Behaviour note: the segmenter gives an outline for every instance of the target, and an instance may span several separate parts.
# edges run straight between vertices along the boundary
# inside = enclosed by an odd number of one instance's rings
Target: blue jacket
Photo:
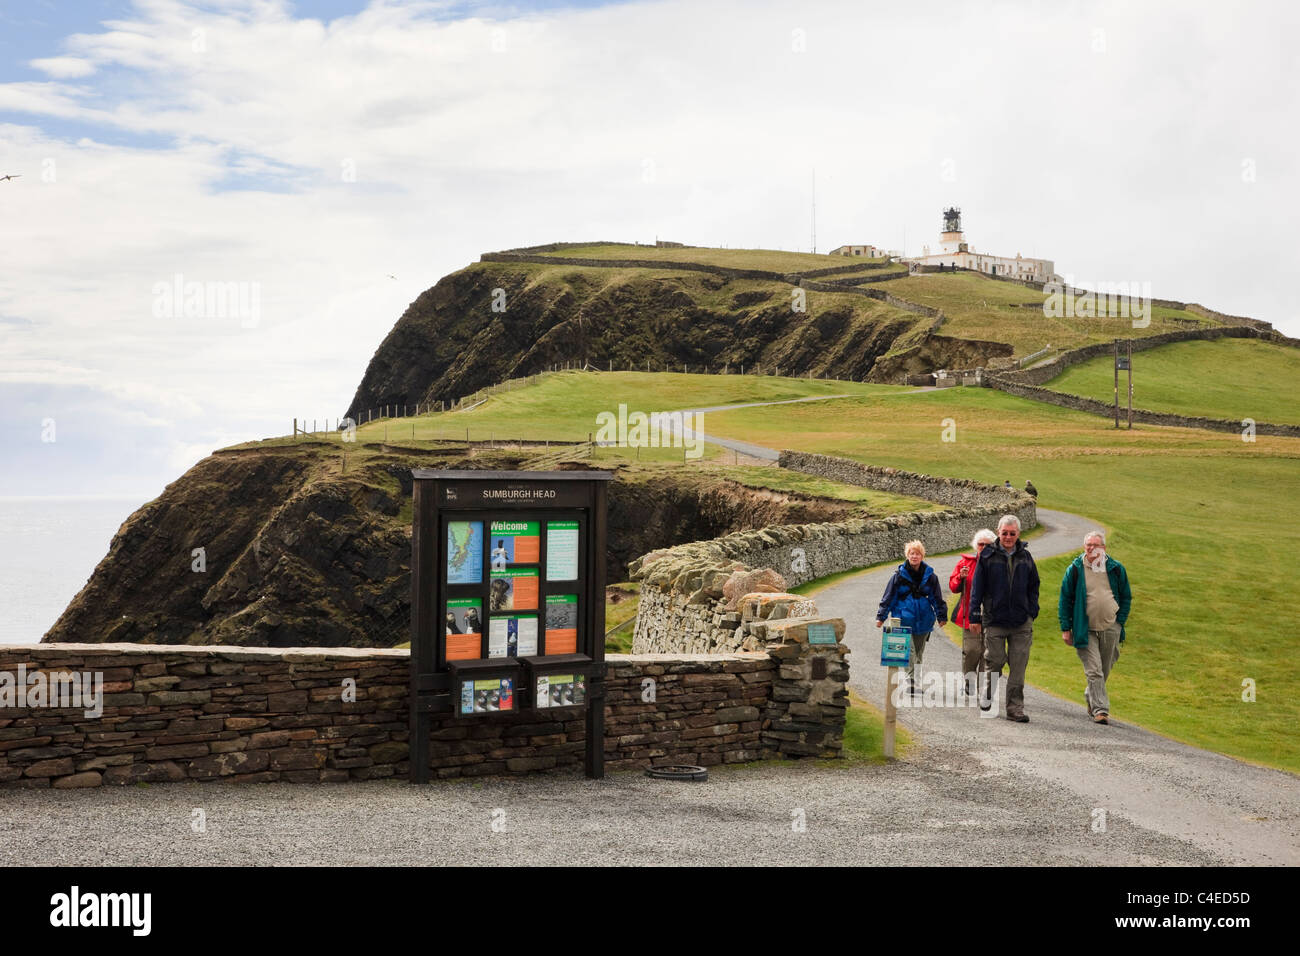
[[[1009,555],[996,543],[985,548],[981,551],[975,567],[969,607],[969,620],[983,626],[1018,627],[1039,615],[1039,577],[1035,562],[1022,540],[1018,539],[1015,547]]]
[[[943,623],[947,621],[947,609],[937,577],[929,566],[923,562],[919,566],[920,581],[919,585],[909,572],[909,566],[905,561],[893,574],[884,592],[877,615],[877,620],[882,621],[889,617],[898,617],[902,625],[909,628],[913,635],[929,634],[936,622]]]
[[[1058,606],[1058,615],[1062,632],[1071,631],[1073,647],[1086,647],[1089,639],[1086,586],[1083,570],[1084,559],[1080,554],[1068,567],[1063,578]],[[1125,639],[1125,623],[1129,615],[1131,606],[1131,590],[1127,574],[1124,566],[1107,555],[1105,567],[1112,594],[1118,605],[1116,620],[1120,627],[1120,643]]]

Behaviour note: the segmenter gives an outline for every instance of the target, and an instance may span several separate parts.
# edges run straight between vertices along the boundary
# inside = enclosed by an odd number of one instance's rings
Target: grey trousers
[[[984,640],[982,635],[975,635],[967,628],[962,628],[962,668],[967,686],[967,692],[974,697],[977,688],[970,683],[977,679],[970,676],[983,670]]]
[[[908,665],[906,667],[907,683],[909,687],[916,686],[915,679],[916,668],[921,664],[928,640],[929,634],[911,634],[911,652]]]
[[[1006,712],[1008,716],[1024,714],[1024,683],[1033,635],[1033,621],[1029,620],[1017,628],[990,626],[983,628],[985,643],[985,669],[990,672],[989,697],[995,696],[997,682],[1004,665],[1010,663],[1007,681]]]
[[[1106,684],[1110,672],[1118,655],[1120,627],[1116,624],[1104,631],[1088,630],[1088,645],[1074,648],[1083,665],[1087,681],[1085,696],[1090,716],[1099,712],[1109,714],[1110,706]]]

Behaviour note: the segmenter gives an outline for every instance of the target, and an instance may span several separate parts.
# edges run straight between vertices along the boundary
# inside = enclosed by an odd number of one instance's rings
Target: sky
[[[816,170],[816,249],[865,242],[915,253],[937,241],[943,206],[960,205],[967,239],[981,252],[1046,257],[1077,284],[1150,282],[1151,294],[1266,320],[1300,336],[1300,307],[1289,285],[1300,264],[1293,233],[1300,197],[1299,75],[1288,55],[1300,14],[1289,4],[976,2],[918,5],[798,2],[445,3],[123,0],[0,2],[0,178],[0,243],[0,495],[154,495],[215,447],[290,432],[292,419],[341,417],[375,349],[409,303],[439,279],[489,251],[555,241],[612,240],[810,250],[812,172]],[[245,297],[243,318],[212,306],[193,316],[169,291],[193,283]]]

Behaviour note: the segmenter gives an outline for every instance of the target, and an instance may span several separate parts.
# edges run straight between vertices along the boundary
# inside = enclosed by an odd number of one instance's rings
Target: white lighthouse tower
[[[940,239],[940,255],[952,255],[968,252],[968,245],[964,239],[961,223],[961,210],[957,207],[949,207],[943,211],[943,227]]]

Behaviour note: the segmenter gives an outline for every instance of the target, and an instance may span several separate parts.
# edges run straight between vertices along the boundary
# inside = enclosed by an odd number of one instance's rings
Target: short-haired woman
[[[924,562],[925,548],[921,541],[915,540],[904,545],[905,560],[893,574],[884,592],[877,615],[876,627],[880,628],[887,617],[895,617],[910,630],[912,651],[906,670],[910,692],[913,696],[919,693],[915,678],[916,667],[921,663],[929,634],[934,627],[947,621],[947,609],[938,579],[931,567]]]
[[[977,532],[971,542],[973,554],[963,554],[952,572],[949,583],[951,592],[961,596],[952,621],[962,628],[962,650],[963,672],[965,676],[966,693],[972,697],[977,693],[978,679],[975,675],[982,671],[984,648],[982,635],[973,634],[969,628],[969,606],[970,594],[978,558],[983,548],[996,542],[998,537],[992,530],[985,528]]]

